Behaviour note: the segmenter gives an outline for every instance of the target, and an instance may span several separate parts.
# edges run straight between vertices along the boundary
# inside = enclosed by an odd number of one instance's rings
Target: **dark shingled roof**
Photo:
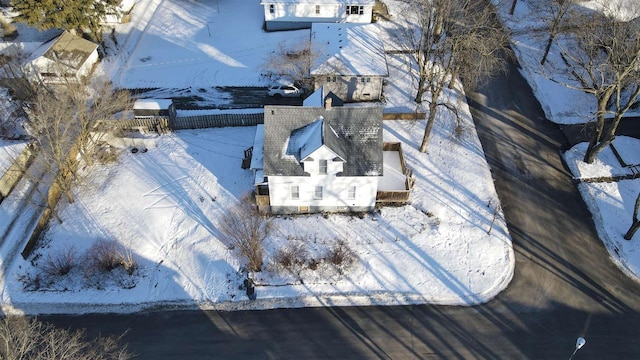
[[[305,176],[300,157],[301,153],[309,152],[308,148],[300,149],[296,139],[309,135],[308,145],[313,147],[316,142],[312,138],[317,137],[317,126],[322,126],[321,143],[325,145],[345,161],[342,172],[339,176],[382,176],[383,166],[382,108],[378,106],[362,107],[340,107],[327,110],[321,107],[277,106],[264,106],[264,176]]]
[[[99,45],[87,40],[86,40],[67,31],[64,32],[40,46],[30,57],[30,61],[42,56],[51,60],[59,63],[73,69],[78,70]]]

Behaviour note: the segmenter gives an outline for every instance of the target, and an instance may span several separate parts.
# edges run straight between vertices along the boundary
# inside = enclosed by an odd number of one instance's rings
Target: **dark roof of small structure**
[[[264,176],[305,176],[301,161],[320,146],[324,145],[337,154],[340,160],[344,160],[343,171],[339,176],[381,176],[383,171],[382,108],[378,106],[358,107],[340,107],[328,109],[321,107],[275,106],[265,106],[264,117]]]
[[[41,56],[76,70],[80,68],[86,61],[93,51],[97,49],[98,45],[92,42],[75,35],[67,31],[63,31],[61,34],[43,44],[30,56],[30,62]]]

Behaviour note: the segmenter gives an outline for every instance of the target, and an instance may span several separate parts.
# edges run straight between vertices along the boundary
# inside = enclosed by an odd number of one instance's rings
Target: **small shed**
[[[134,118],[138,119],[161,118],[168,118],[170,122],[174,122],[176,118],[176,110],[175,105],[171,99],[140,99],[134,102]]]
[[[63,83],[70,80],[80,81],[82,78],[90,76],[94,64],[98,62],[99,58],[97,50],[99,45],[75,35],[68,31],[65,31],[43,44],[35,50],[23,65],[23,70],[28,78],[33,81],[41,81],[45,83]]]

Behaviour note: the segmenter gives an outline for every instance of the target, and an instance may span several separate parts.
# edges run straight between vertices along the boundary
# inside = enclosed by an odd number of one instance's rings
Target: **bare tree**
[[[309,38],[293,44],[280,43],[277,49],[270,53],[262,67],[262,75],[273,81],[285,79],[299,85],[307,91],[313,90],[313,80],[310,76],[311,65],[315,63],[319,56],[318,52],[312,52]]]
[[[579,22],[581,25],[568,34],[561,47],[561,54],[567,70],[555,76],[553,80],[566,86],[592,95],[596,101],[595,124],[595,132],[590,140],[584,159],[585,163],[592,163],[599,152],[611,144],[615,137],[616,129],[628,110],[635,105],[640,94],[640,32],[635,22],[625,21],[615,15],[615,11],[605,5],[604,13],[594,13],[583,15]]]
[[[98,144],[102,133],[98,127],[100,121],[118,112],[130,107],[131,100],[129,94],[123,91],[114,91],[109,83],[95,83],[88,86],[84,84],[75,82],[69,82],[57,87],[53,90],[47,87],[41,87],[36,96],[29,106],[29,127],[39,154],[36,159],[40,169],[46,169],[46,173],[58,174],[53,181],[53,185],[66,195],[69,202],[75,202],[71,190],[80,182],[81,178],[78,173],[79,165],[84,164],[89,171],[96,153],[100,148]],[[34,177],[35,181],[40,181],[40,177]]]
[[[631,240],[634,235],[640,228],[640,219],[639,215],[640,209],[640,193],[639,193],[636,199],[633,213],[632,224],[627,232],[624,236],[624,239],[629,240]]]
[[[518,0],[513,0],[513,1],[510,8],[509,14],[512,15],[514,14],[517,3]]]
[[[548,36],[542,58],[539,64],[544,65],[547,60],[548,55],[555,39],[562,31],[566,31],[567,24],[567,20],[574,18],[571,14],[575,6],[574,0],[550,0],[544,1],[534,2],[530,4],[534,13],[541,14],[547,24]]]
[[[127,346],[120,343],[124,334],[117,337],[101,337],[91,340],[87,340],[84,331],[72,331],[58,328],[34,319],[29,319],[25,317],[5,317],[0,320],[0,359],[17,360],[23,359],[40,360],[50,359],[69,360],[83,359],[90,360],[123,360],[133,358],[132,354],[127,351]]]
[[[429,93],[427,123],[420,148],[420,152],[426,152],[429,137],[434,124],[438,108],[443,106],[457,114],[456,105],[440,99],[446,87],[452,88],[458,78],[463,79],[466,88],[471,89],[484,79],[504,68],[506,62],[503,56],[508,48],[508,35],[502,28],[497,19],[494,6],[487,2],[471,0],[408,0],[409,5],[406,17],[415,19],[414,25],[408,25],[400,41],[405,45],[412,58],[409,68],[417,77],[415,102],[422,103],[425,94]]]
[[[257,272],[261,271],[263,260],[263,242],[269,234],[272,226],[270,220],[258,212],[256,208],[251,202],[248,196],[245,196],[237,206],[228,210],[222,217],[219,226],[225,241],[233,248],[237,250],[242,258],[247,261],[246,270],[253,272]]]

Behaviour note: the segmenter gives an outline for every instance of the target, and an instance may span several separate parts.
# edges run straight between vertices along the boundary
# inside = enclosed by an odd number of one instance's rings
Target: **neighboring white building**
[[[406,169],[399,144],[383,144],[382,133],[382,106],[332,107],[331,96],[326,96],[324,106],[265,106],[264,125],[257,128],[251,164],[256,188],[256,202],[260,211],[281,214],[320,212],[349,212],[372,211],[379,202],[406,202],[411,185],[410,172]]]
[[[284,30],[310,28],[312,23],[371,23],[375,0],[262,0],[261,4],[264,8],[265,27],[267,31],[278,30]]]
[[[388,69],[384,47],[380,37],[380,30],[377,24],[313,24],[311,31],[311,62],[310,75],[314,80],[315,89],[322,87],[338,96],[346,102],[372,101],[381,99],[384,79],[388,76]]]
[[[65,30],[64,32],[52,39],[44,43],[35,50],[22,66],[23,70],[28,79],[39,82],[50,83],[62,83],[69,80],[76,81],[80,81],[84,77],[90,76],[94,65],[99,59],[97,50],[98,45],[73,34]]]

